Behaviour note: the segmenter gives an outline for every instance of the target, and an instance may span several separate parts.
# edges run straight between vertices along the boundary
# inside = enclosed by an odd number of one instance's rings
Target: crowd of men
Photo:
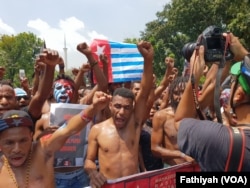
[[[20,78],[20,87],[15,87],[5,76],[6,67],[0,67],[0,149],[1,153],[0,166],[0,187],[55,187],[59,188],[68,187],[76,188],[90,186],[94,188],[99,188],[108,180],[127,176],[147,171],[165,168],[187,162],[198,163],[202,171],[250,171],[250,117],[249,112],[250,106],[250,55],[240,42],[238,38],[231,33],[226,33],[230,40],[230,49],[234,55],[234,59],[226,63],[222,70],[218,62],[208,63],[204,61],[205,46],[198,46],[194,51],[189,63],[189,70],[181,75],[174,65],[174,58],[166,57],[165,61],[166,71],[158,85],[153,70],[154,49],[150,42],[144,41],[138,42],[137,47],[144,60],[144,66],[141,80],[123,83],[108,83],[108,66],[110,62],[104,53],[95,59],[89,46],[85,43],[77,44],[77,50],[89,60],[79,68],[73,70],[74,77],[65,74],[63,60],[56,50],[44,49],[35,61],[34,74],[31,87],[27,78]],[[64,107],[78,105],[81,109],[67,118],[63,116],[52,117],[51,109],[56,104],[64,104]],[[66,148],[69,139],[77,135],[80,141],[75,144],[75,150],[66,152],[69,157],[63,157],[61,148]],[[95,76],[95,81],[90,86],[85,84],[83,78],[88,71]],[[232,137],[238,133],[242,140],[239,149],[235,150]],[[214,101],[217,96],[220,103],[219,113]],[[54,78],[55,66],[59,66],[59,74]],[[217,75],[221,71],[219,87],[216,81]],[[221,83],[230,77],[227,85]],[[205,77],[205,82],[200,84],[201,77]],[[54,118],[60,119],[60,123],[55,123]],[[214,95],[219,88],[220,95]],[[222,114],[222,121],[217,117]]]

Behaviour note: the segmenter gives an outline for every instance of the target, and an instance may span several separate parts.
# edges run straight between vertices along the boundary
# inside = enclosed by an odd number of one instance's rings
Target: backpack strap
[[[244,158],[245,148],[245,135],[242,129],[240,129],[233,127],[228,126],[227,129],[228,127],[230,141],[229,146],[229,151],[225,169],[225,172],[230,171],[241,171]]]

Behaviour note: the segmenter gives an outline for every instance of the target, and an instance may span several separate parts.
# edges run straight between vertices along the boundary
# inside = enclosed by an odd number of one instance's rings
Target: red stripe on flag
[[[92,53],[95,59],[98,60],[98,64],[101,69],[103,68],[103,66],[101,62],[100,63],[99,55],[104,54],[107,56],[108,60],[108,82],[111,83],[113,82],[112,68],[111,63],[111,50],[109,42],[106,40],[98,39],[94,39],[90,46]],[[94,76],[94,83],[96,83],[95,74]]]

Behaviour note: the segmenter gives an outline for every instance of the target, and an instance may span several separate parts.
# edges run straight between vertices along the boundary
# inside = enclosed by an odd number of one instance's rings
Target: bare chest
[[[4,187],[17,188],[15,187],[24,188],[31,188],[35,187],[37,188],[44,187],[48,187],[53,188],[54,186],[54,172],[52,164],[44,163],[41,162],[41,158],[37,157],[37,160],[32,160],[31,164],[19,169],[14,169],[8,165],[5,161],[5,163],[1,165],[0,174],[0,187]]]
[[[177,139],[177,131],[174,124],[174,118],[170,118],[172,119],[168,119],[164,124],[164,136],[165,140],[167,140],[173,143],[175,143]]]
[[[30,188],[37,187],[35,188],[45,187],[49,187],[53,188],[54,187],[53,184],[54,184],[53,175],[49,177],[49,173],[48,176],[48,177],[45,175],[35,173],[27,175],[23,174],[6,171],[6,169],[3,169],[0,174],[0,187],[10,187],[17,188],[15,187],[24,188]],[[46,185],[51,185],[49,186],[44,186]]]
[[[128,133],[130,132],[121,135],[116,132],[111,132],[113,133],[106,133],[100,136],[98,140],[99,146],[100,146],[99,148],[102,152],[109,153],[128,152],[133,152],[137,150],[139,145],[139,137],[134,133]]]

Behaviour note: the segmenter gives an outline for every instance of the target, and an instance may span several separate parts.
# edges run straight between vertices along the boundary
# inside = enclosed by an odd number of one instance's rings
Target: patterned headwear
[[[19,110],[10,110],[5,112],[4,112],[1,119],[0,120],[0,132],[1,132],[9,128],[18,127],[22,126],[23,127],[30,127],[32,131],[34,126],[33,122],[31,118],[25,111]]]
[[[245,92],[249,95],[250,95],[250,54],[249,54],[245,56],[243,61],[242,62],[238,62],[233,65],[230,70],[231,74],[237,76],[237,78],[239,83],[242,87]]]
[[[27,95],[26,91],[22,90],[24,89],[18,88],[13,89],[15,90],[15,95],[18,96],[27,96]]]

